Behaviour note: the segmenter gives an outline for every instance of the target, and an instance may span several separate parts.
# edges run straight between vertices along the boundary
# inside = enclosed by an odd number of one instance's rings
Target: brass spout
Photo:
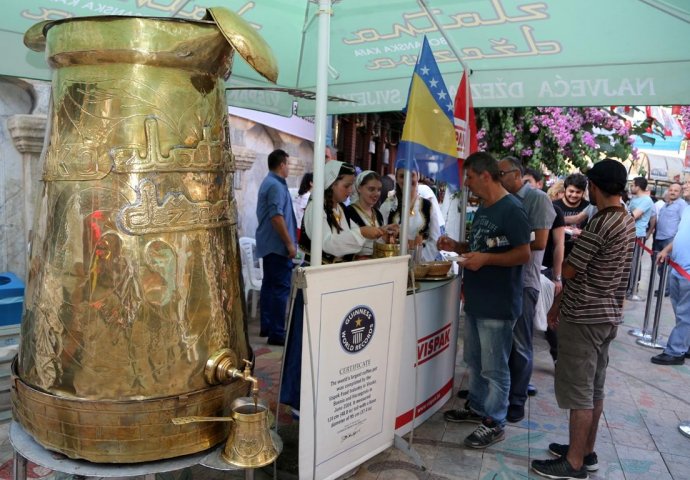
[[[245,367],[242,373],[242,377],[244,380],[252,383],[251,393],[253,397],[258,398],[259,389],[258,380],[257,378],[251,375],[252,362],[245,359],[242,360],[245,362]]]
[[[243,371],[236,367],[237,361],[236,357],[230,349],[221,349],[210,357],[207,361],[204,374],[206,380],[210,385],[223,384],[229,383],[236,379],[240,379],[252,384],[251,392],[252,396],[257,397],[259,392],[258,379],[251,375],[252,362],[248,360],[244,359],[245,365]]]

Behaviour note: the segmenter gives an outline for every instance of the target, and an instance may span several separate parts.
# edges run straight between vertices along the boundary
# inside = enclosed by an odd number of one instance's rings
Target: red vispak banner
[[[469,80],[467,72],[463,72],[460,84],[456,94],[454,108],[454,123],[457,146],[457,158],[460,182],[463,183],[464,169],[464,160],[471,154],[478,150],[477,132],[473,105]]]

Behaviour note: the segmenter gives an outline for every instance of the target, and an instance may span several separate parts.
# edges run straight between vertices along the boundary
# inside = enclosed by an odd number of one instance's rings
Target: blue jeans
[[[291,259],[285,256],[271,253],[263,257],[263,276],[260,294],[260,327],[262,332],[268,335],[269,339],[280,340],[285,339],[285,321],[291,283],[291,273],[294,265]]]
[[[524,406],[527,399],[527,390],[533,367],[533,326],[536,307],[540,291],[526,286],[523,290],[523,305],[522,313],[518,318],[513,329],[513,342],[509,360],[509,365],[511,382],[509,400],[509,405]]]
[[[510,386],[510,374],[508,366],[508,360],[512,344],[513,328],[515,321],[484,318],[479,318],[467,313],[465,319],[464,336],[463,359],[467,363],[469,372],[469,405],[472,410],[483,416],[491,418],[500,425],[504,425],[508,406],[508,398]]]
[[[676,316],[676,325],[669,336],[665,351],[666,355],[681,356],[687,352],[690,346],[690,280],[681,277],[674,272],[670,272],[668,279],[670,291],[670,297],[673,309]]]

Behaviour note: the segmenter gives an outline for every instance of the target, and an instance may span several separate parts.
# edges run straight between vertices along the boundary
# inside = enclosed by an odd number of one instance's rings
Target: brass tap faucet
[[[252,362],[246,359],[242,359],[245,363],[245,367],[241,375],[244,380],[252,383],[251,393],[253,397],[258,397],[259,388],[258,383],[258,379],[251,375]]]
[[[245,364],[243,370],[236,367],[237,363],[236,355],[229,349],[221,349],[210,357],[207,361],[204,373],[205,379],[210,385],[223,384],[229,383],[236,379],[241,379],[252,384],[251,392],[252,396],[257,397],[259,392],[258,379],[251,375],[252,362],[246,359],[242,359]]]

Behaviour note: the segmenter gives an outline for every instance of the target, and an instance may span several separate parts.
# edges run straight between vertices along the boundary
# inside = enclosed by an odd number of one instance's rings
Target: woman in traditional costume
[[[331,160],[324,165],[324,205],[317,205],[310,199],[304,214],[299,244],[301,249],[305,251],[305,263],[309,263],[314,218],[313,209],[319,209],[322,214],[315,219],[322,222],[322,263],[327,264],[352,260],[362,249],[367,240],[375,240],[384,235],[384,229],[370,225],[360,226],[350,223],[346,215],[344,202],[351,195],[355,178],[355,169],[351,164],[335,160]],[[288,336],[283,373],[283,379],[280,396],[280,402],[292,406],[294,415],[299,415],[304,301],[301,288],[296,295]]]
[[[421,197],[417,190],[419,175],[418,171],[411,171],[409,211],[407,213],[409,219],[408,224],[408,240],[410,250],[414,250],[417,246],[421,246],[421,261],[427,262],[436,260],[439,253],[436,243],[441,234],[441,228],[437,216],[432,214],[432,205],[429,200]],[[390,192],[388,197],[381,206],[381,212],[386,223],[395,224],[401,224],[402,198],[402,192],[405,169],[398,167],[396,171],[396,186],[394,192]]]

